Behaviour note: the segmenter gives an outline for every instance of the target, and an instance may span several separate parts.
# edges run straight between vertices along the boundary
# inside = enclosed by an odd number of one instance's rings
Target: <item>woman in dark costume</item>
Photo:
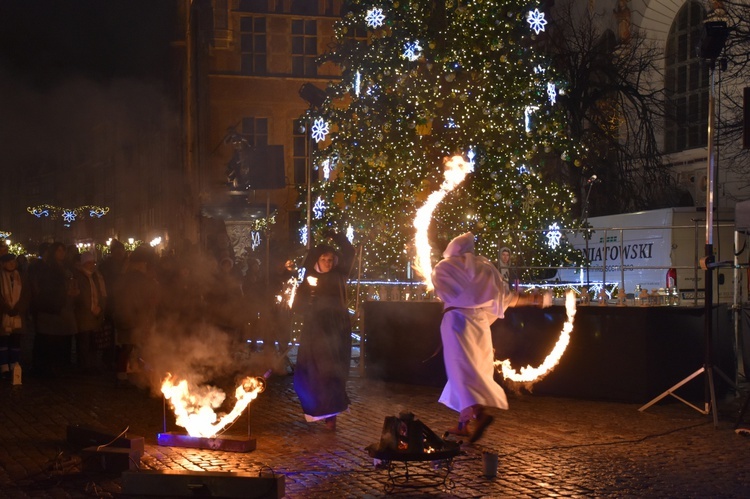
[[[343,234],[327,233],[326,237],[331,239],[339,246],[340,251],[326,244],[321,244],[310,250],[304,262],[305,276],[298,290],[294,305],[295,312],[303,315],[303,324],[294,376],[294,386],[307,421],[325,420],[327,428],[334,430],[336,425],[336,415],[346,410],[349,404],[346,388],[351,356],[351,326],[347,307],[346,282],[354,262],[355,250]]]

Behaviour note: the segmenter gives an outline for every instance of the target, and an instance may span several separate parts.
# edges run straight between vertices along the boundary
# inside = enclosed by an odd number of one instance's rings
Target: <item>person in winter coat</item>
[[[9,253],[0,257],[0,313],[2,317],[2,327],[0,331],[0,377],[9,378],[15,364],[20,363],[22,333],[25,329],[25,318],[29,306],[31,293],[25,278],[19,271],[16,256]]]

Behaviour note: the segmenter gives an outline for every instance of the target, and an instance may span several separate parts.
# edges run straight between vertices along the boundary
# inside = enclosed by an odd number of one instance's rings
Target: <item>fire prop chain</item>
[[[467,174],[473,171],[473,163],[465,161],[462,157],[457,155],[445,161],[444,181],[438,190],[430,194],[424,205],[418,209],[413,225],[416,229],[415,241],[416,253],[414,268],[417,273],[422,276],[428,291],[433,289],[431,278],[432,271],[431,256],[431,249],[428,237],[428,229],[434,212],[437,206],[446,196],[450,192],[463,182]]]
[[[522,367],[519,374],[512,366],[509,359],[499,361],[495,360],[495,366],[501,373],[505,379],[524,384],[529,391],[533,383],[540,380],[550,372],[559,362],[570,341],[570,335],[573,329],[574,318],[576,311],[576,300],[575,293],[571,290],[566,293],[565,302],[567,318],[559,337],[551,352],[539,366],[535,368],[531,366]]]

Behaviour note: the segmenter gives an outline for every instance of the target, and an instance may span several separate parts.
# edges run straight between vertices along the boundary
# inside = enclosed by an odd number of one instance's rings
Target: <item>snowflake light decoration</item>
[[[358,98],[360,96],[361,84],[361,75],[360,71],[356,71],[355,76],[354,86],[355,94]]]
[[[553,249],[557,248],[560,245],[562,234],[559,227],[556,222],[552,224],[552,225],[548,227],[549,230],[546,235],[548,241],[547,243],[550,248]]]
[[[314,204],[312,209],[315,219],[319,219],[323,217],[326,209],[325,204],[322,198],[318,197]]]
[[[327,159],[322,162],[323,174],[323,176],[325,180],[329,180],[330,178],[330,173],[332,169],[331,163],[331,159]]]
[[[354,234],[354,230],[352,226],[350,225],[349,225],[346,230],[346,238],[347,238],[349,242],[353,244]]]
[[[542,65],[538,65],[533,68],[535,74],[544,74],[546,70]]]
[[[381,27],[385,18],[382,8],[371,8],[367,13],[365,19],[367,27],[376,28]]]
[[[531,116],[535,111],[539,109],[539,107],[537,106],[527,106],[524,113],[525,117],[525,131],[530,133],[531,129]]]
[[[555,84],[551,82],[547,82],[547,94],[551,104],[553,105],[556,103],[556,99],[557,93]]]
[[[261,235],[259,231],[251,231],[251,248],[253,251],[257,249],[261,244]]]
[[[329,132],[329,124],[321,118],[317,118],[313,123],[311,131],[313,139],[317,142],[323,141]]]
[[[419,40],[414,42],[407,42],[404,47],[403,57],[407,59],[412,62],[417,60],[422,54],[422,48],[419,44]]]
[[[469,148],[468,153],[467,151],[467,156],[469,160],[470,167],[470,171],[473,172],[474,170],[475,164],[474,159],[476,155],[474,150],[472,149],[474,148]]]
[[[299,229],[300,241],[300,242],[303,246],[307,246],[308,240],[308,233],[307,228],[306,226]]]
[[[71,210],[64,210],[62,214],[62,217],[65,222],[70,223],[76,220],[76,215],[75,211]]]
[[[544,13],[540,13],[538,9],[534,9],[534,11],[529,11],[527,18],[527,22],[529,23],[530,27],[537,35],[544,30],[545,25],[546,26],[547,22],[544,18]]]

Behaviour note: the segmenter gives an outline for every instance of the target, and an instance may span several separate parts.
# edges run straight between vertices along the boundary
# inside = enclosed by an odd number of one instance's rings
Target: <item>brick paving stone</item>
[[[237,436],[250,434],[257,439],[257,449],[246,453],[157,446],[156,435],[165,430],[179,431],[161,399],[142,389],[115,389],[106,378],[71,377],[57,380],[26,379],[21,387],[0,386],[0,434],[0,498],[122,497],[119,473],[82,473],[79,452],[65,441],[68,424],[95,425],[144,437],[147,449],[138,466],[145,470],[233,471],[253,474],[270,471],[285,475],[287,497],[383,497],[388,478],[386,471],[375,468],[364,447],[378,441],[384,418],[408,410],[438,434],[455,422],[456,414],[436,402],[441,389],[353,378],[348,382],[352,404],[349,412],[340,416],[336,432],[328,431],[322,423],[305,423],[289,376],[271,377],[267,388],[226,433]],[[390,497],[480,498],[487,497],[748,497],[750,489],[750,439],[732,431],[739,399],[721,400],[719,428],[714,428],[711,419],[677,402],[663,401],[642,413],[635,404],[580,400],[523,394],[511,394],[509,411],[491,411],[496,420],[479,443],[462,447],[464,453],[454,460],[448,489],[438,486],[422,489],[395,488]],[[498,476],[490,480],[482,476],[482,450],[499,452]]]

